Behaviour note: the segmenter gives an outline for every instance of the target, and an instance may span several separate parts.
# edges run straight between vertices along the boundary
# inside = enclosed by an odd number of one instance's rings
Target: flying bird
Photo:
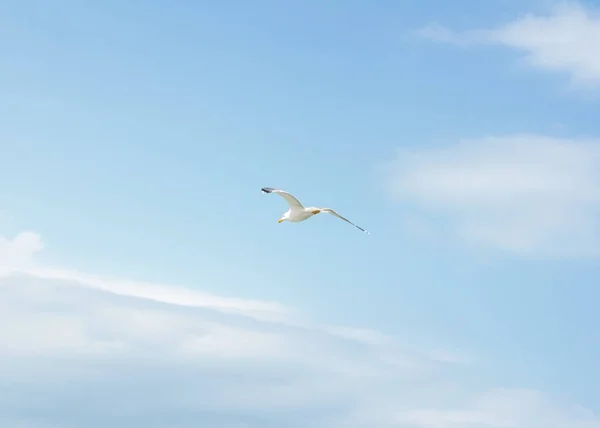
[[[300,222],[306,220],[314,215],[321,213],[327,213],[339,218],[368,234],[371,234],[364,229],[353,223],[330,208],[306,207],[293,195],[285,191],[268,187],[264,187],[260,190],[266,194],[276,193],[285,199],[290,207],[288,211],[284,213],[282,217],[277,221],[280,223],[285,221],[296,222]]]

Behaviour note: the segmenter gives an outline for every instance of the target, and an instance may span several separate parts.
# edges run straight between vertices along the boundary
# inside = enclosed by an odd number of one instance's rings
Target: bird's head
[[[285,213],[284,213],[282,217],[278,220],[278,223],[281,223],[288,220],[289,218],[290,211],[289,213],[289,211]]]

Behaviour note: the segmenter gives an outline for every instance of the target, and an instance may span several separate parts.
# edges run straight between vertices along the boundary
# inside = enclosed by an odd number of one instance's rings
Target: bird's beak
[[[278,222],[279,223],[283,222],[284,220],[283,219],[279,219]]]

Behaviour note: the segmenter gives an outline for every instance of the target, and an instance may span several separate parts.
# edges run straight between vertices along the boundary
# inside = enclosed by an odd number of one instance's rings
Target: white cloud
[[[416,426],[441,428],[478,427],[495,427],[499,428],[526,427],[551,427],[568,426],[572,428],[596,428],[599,422],[596,416],[591,412],[578,406],[566,405],[555,400],[551,397],[538,391],[519,389],[492,389],[468,401],[464,408],[448,410],[417,410],[399,414],[398,421]]]
[[[575,2],[562,2],[555,6],[549,14],[544,15],[528,14],[498,28],[470,30],[463,32],[453,31],[437,23],[432,23],[419,31],[420,35],[431,40],[464,46],[475,44],[495,44],[512,48],[524,53],[528,63],[537,68],[558,72],[568,73],[576,83],[588,86],[596,86],[600,84],[600,14],[591,8]]]
[[[493,247],[527,256],[554,257],[599,257],[600,251],[600,141],[566,140],[532,135],[503,136],[461,142],[444,148],[401,150],[397,160],[390,166],[389,189],[395,199],[417,205],[425,213],[437,214],[447,221],[437,232],[449,230],[468,243]]]
[[[41,250],[43,247],[40,237],[35,233],[27,231],[20,233],[12,239],[0,236],[0,272],[14,269],[30,267],[34,254]]]
[[[553,428],[599,428],[600,418],[588,412],[585,416],[588,426],[580,422],[581,415],[565,407],[546,405],[551,398],[533,390],[529,407],[518,407],[524,396],[521,390],[483,390],[451,371],[454,366],[438,362],[464,362],[461,373],[470,368],[476,375],[476,367],[444,349],[412,351],[398,339],[372,330],[309,323],[295,312],[274,303],[220,298],[180,287],[101,278],[71,270],[42,268],[22,256],[18,268],[0,273],[0,424],[4,427],[162,427],[218,426],[223,428],[316,427],[454,427],[453,422],[473,422],[472,428],[491,426],[490,421],[508,421],[511,428],[546,428],[554,420]],[[31,256],[40,245],[23,245],[28,240],[14,240],[22,243],[10,248],[29,248]],[[14,259],[11,251],[3,253],[4,261]]]

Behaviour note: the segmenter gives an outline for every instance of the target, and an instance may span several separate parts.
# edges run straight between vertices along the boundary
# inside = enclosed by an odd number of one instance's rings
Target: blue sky
[[[62,427],[101,424],[159,426],[264,426],[437,427],[600,427],[596,355],[600,345],[596,332],[600,241],[600,129],[597,121],[600,83],[600,21],[597,3],[435,1],[229,2],[53,2],[0,0],[0,195],[0,289],[3,310],[0,349],[9,383],[0,398],[4,426]],[[287,207],[280,197],[259,193],[265,185],[289,190],[308,205],[330,206],[373,233],[369,237],[331,216],[318,216],[303,224],[276,223]],[[117,403],[132,393],[142,416]],[[71,412],[66,404],[75,400],[94,403]],[[176,390],[168,399],[153,390]]]

